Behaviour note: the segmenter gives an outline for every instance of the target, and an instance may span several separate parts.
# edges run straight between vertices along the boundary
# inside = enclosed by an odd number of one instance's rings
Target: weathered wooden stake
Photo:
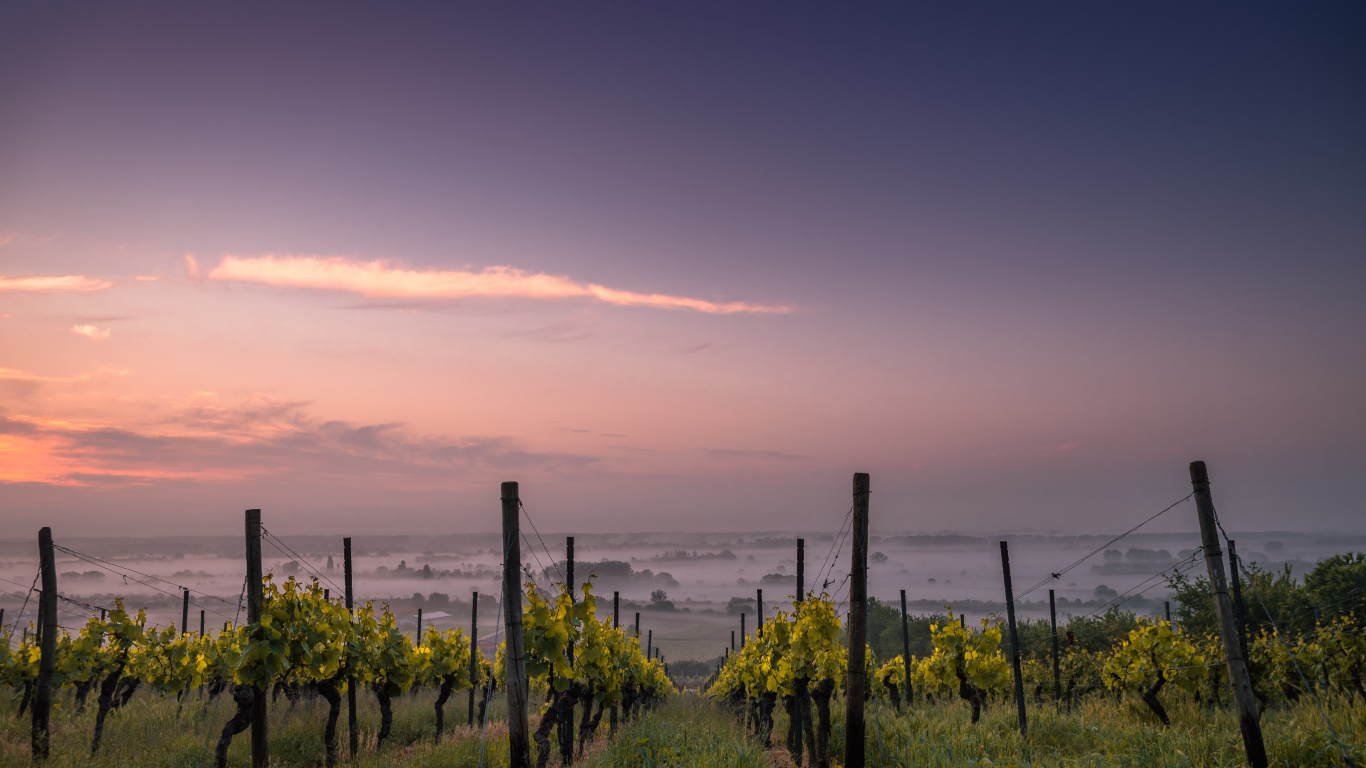
[[[761,588],[756,591],[757,596],[756,598],[757,612],[756,625],[757,635],[758,639],[763,637],[764,614],[763,596],[763,592]]]
[[[647,636],[647,648],[646,659],[650,658],[651,654],[652,646],[652,636],[653,630],[649,629]]]
[[[1171,625],[1171,612],[1170,601],[1164,601],[1164,617],[1167,624]]]
[[[189,619],[189,590],[183,588],[182,613],[182,620],[178,630],[181,635],[189,634],[190,631],[188,623]]]
[[[614,591],[613,596],[613,630],[619,629],[620,597],[619,591]],[[614,735],[616,731],[618,723],[619,709],[618,705],[613,705],[610,710],[609,717],[609,733]]]
[[[743,649],[746,641],[746,614],[742,612],[740,615],[740,632],[741,636],[740,641],[740,648]]]
[[[797,583],[796,598],[795,602],[799,604],[803,601],[805,593],[804,584],[804,538],[797,538]]]
[[[1019,728],[1022,739],[1027,737],[1027,719],[1018,638],[1007,542],[1002,540],[1000,544],[1011,647],[1012,664]]]
[[[200,610],[199,632],[199,636],[202,637],[205,635],[205,621],[206,617],[204,608]]]
[[[415,642],[415,646],[420,647],[422,644],[422,633],[423,613],[423,609],[419,607],[417,610],[417,617]]]
[[[248,623],[259,622],[264,604],[261,552],[261,510],[249,508],[245,513],[248,596]],[[267,768],[269,763],[267,706],[269,691],[258,687],[254,689],[254,702],[251,730],[252,768]]]
[[[39,532],[38,543],[42,589],[40,593],[38,610],[40,635],[39,639],[40,661],[31,708],[31,755],[34,763],[45,761],[49,757],[50,739],[49,725],[52,702],[52,680],[55,672],[57,628],[57,584],[53,541],[50,527],[42,527]]]
[[[1228,551],[1231,593],[1240,645],[1245,659],[1247,658],[1247,638],[1246,615],[1241,588],[1240,561],[1237,554],[1235,540],[1227,539]]]
[[[503,540],[505,553],[503,587],[503,597],[506,633],[506,679],[509,738],[509,768],[529,768],[530,762],[528,731],[527,699],[528,693],[523,638],[523,609],[522,600],[519,519],[519,487],[517,482],[503,482],[501,491]]]
[[[359,747],[359,732],[357,710],[356,681],[354,675],[348,672],[348,719],[349,753],[352,759],[356,757]],[[343,541],[344,547],[343,560],[344,573],[345,605],[354,623],[354,604],[352,550],[352,541],[350,537],[345,537]]]
[[[470,636],[471,640],[470,679],[470,688],[468,696],[468,711],[467,724],[472,727],[474,723],[474,712],[476,691],[478,687],[478,666],[477,662],[478,644],[478,606],[479,594],[476,590],[472,595],[471,625]]]
[[[1231,687],[1249,768],[1267,768],[1268,761],[1260,726],[1258,708],[1240,643],[1223,570],[1223,561],[1207,469],[1203,460],[1190,463],[1190,473],[1201,531],[1203,552],[1213,595],[1214,606],[1224,649]]]
[[[913,702],[912,687],[912,678],[910,666],[909,632],[907,611],[906,590],[902,589],[900,592],[901,614],[903,641],[903,660],[905,676],[903,695],[903,700],[908,706]]]
[[[845,767],[850,768],[863,768],[865,764],[865,738],[864,697],[866,688],[865,671],[867,620],[867,554],[870,481],[868,473],[855,473],[853,480],[853,514],[849,617],[848,632],[849,641],[846,704]]]
[[[573,697],[568,697],[568,706],[558,726],[558,731],[562,760],[567,764],[572,763],[575,726],[575,702]],[[568,536],[566,540],[566,582],[565,587],[571,603],[574,603],[576,582],[574,571],[575,562],[574,551],[574,537]],[[566,648],[566,657],[572,669],[574,663],[575,645],[571,638]]]
[[[636,612],[634,616],[634,636],[638,639],[640,635],[640,613]]]
[[[1052,656],[1055,702],[1060,706],[1061,699],[1060,664],[1055,599],[1055,590],[1049,589],[1049,596]]]
[[[731,630],[731,638],[730,647],[728,650],[728,652],[735,649],[736,639],[736,635],[735,630]]]

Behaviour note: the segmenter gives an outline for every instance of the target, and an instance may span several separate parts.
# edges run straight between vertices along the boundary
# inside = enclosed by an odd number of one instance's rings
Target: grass
[[[1029,750],[1018,736],[1015,709],[1003,701],[988,707],[978,725],[970,725],[967,707],[957,702],[918,707],[898,715],[888,703],[870,705],[867,764],[871,767],[914,766],[1023,766],[1069,768],[1109,766],[1188,766],[1192,768],[1233,768],[1244,764],[1241,740],[1231,712],[1209,710],[1175,696],[1167,704],[1174,725],[1163,729],[1140,704],[1092,695],[1071,714],[1058,715],[1051,705],[1029,705]],[[88,755],[94,708],[77,715],[69,691],[61,696],[53,715],[52,757],[47,764],[56,768],[141,766],[171,768],[208,766],[219,731],[232,712],[230,699],[216,706],[193,695],[178,715],[176,701],[140,692],[126,708],[111,715],[99,757]],[[679,695],[622,728],[610,744],[603,734],[577,765],[595,768],[706,766],[733,768],[792,765],[781,743],[787,720],[778,707],[772,751],[767,752],[723,709],[696,695]],[[362,747],[356,762],[347,762],[344,710],[339,736],[343,764],[366,768],[479,767],[481,743],[479,730],[466,728],[465,696],[457,693],[447,705],[447,723],[457,724],[438,745],[434,740],[433,691],[422,691],[396,700],[393,731],[382,751],[372,748],[380,716],[372,694],[358,697]],[[1272,765],[1290,768],[1342,765],[1336,748],[1310,701],[1269,709],[1261,719]],[[291,710],[283,698],[270,709],[271,765],[289,768],[320,766],[324,762],[321,735],[326,709],[322,700],[302,703]],[[0,692],[0,768],[30,767],[28,717],[16,718],[17,698]],[[1335,728],[1360,761],[1366,749],[1366,703],[1337,696],[1326,703]],[[482,766],[506,766],[507,745],[501,697],[495,697]],[[842,705],[834,704],[831,757],[842,759],[844,739]],[[249,733],[235,738],[228,764],[243,768],[249,765]]]
[[[764,768],[771,764],[764,749],[744,733],[735,720],[717,706],[697,695],[679,695],[622,729],[612,741],[579,764],[589,768],[690,768],[695,765],[722,768]]]
[[[1014,702],[998,702],[986,709],[978,725],[971,724],[968,706],[956,702],[916,707],[899,715],[889,703],[876,702],[868,709],[866,764],[871,767],[1028,766],[1039,768],[1186,766],[1193,768],[1235,768],[1246,765],[1241,736],[1232,713],[1228,709],[1209,710],[1188,699],[1173,697],[1167,703],[1173,726],[1164,729],[1139,701],[1116,702],[1110,697],[1092,696],[1080,703],[1074,712],[1059,714],[1051,704],[1027,706],[1029,729],[1028,748],[1020,737]],[[1269,709],[1262,716],[1263,737],[1273,767],[1300,768],[1343,765],[1340,755],[1311,701],[1306,699],[1297,704]],[[1339,696],[1330,700],[1328,711],[1335,729],[1359,763],[1366,749],[1366,703]],[[842,760],[844,747],[843,705],[832,704],[831,758]],[[775,715],[774,746],[781,748],[788,721],[779,706]]]
[[[209,766],[222,726],[236,710],[229,696],[218,702],[205,702],[193,693],[180,713],[174,699],[138,693],[125,708],[109,715],[99,756],[90,758],[89,747],[94,724],[94,705],[77,715],[71,693],[65,691],[54,706],[50,758],[47,764],[53,768],[172,768]],[[363,691],[358,697],[358,719],[361,747],[356,763],[347,762],[346,704],[344,699],[338,730],[340,764],[363,768],[447,766],[478,766],[481,742],[477,728],[467,728],[466,693],[458,691],[445,706],[447,733],[440,744],[435,744],[434,692],[429,689],[396,699],[391,734],[380,752],[373,748],[381,717],[374,696]],[[324,700],[305,701],[291,709],[284,698],[271,705],[269,730],[272,765],[287,768],[322,766],[325,757],[322,735],[327,709]],[[30,766],[29,715],[17,719],[18,697],[0,692],[0,768]],[[507,765],[505,710],[501,698],[496,695],[490,707],[491,723],[485,745],[484,765]],[[250,731],[237,735],[229,751],[229,766],[247,768],[250,764]]]

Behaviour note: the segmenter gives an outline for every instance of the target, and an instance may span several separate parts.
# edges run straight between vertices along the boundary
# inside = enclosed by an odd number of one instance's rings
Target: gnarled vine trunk
[[[789,719],[788,727],[785,736],[785,745],[795,765],[801,765],[803,749],[802,717],[798,707],[797,697],[794,691],[794,695],[784,696],[780,699]]]
[[[815,732],[812,715],[812,705],[809,686],[810,681],[806,678],[800,678],[794,681],[797,693],[797,699],[796,706],[801,718],[802,724],[806,739],[806,753],[814,758],[816,751]]]
[[[391,697],[399,692],[398,686],[376,683],[373,689],[377,697],[381,712],[381,725],[377,736],[376,751],[378,751],[391,732],[393,718]]]
[[[114,695],[119,684],[123,669],[123,665],[119,664],[112,673],[103,680],[100,687],[100,692],[97,704],[97,714],[91,746],[91,756],[96,754],[100,744],[106,718],[114,703]]]
[[[816,762],[817,768],[829,768],[829,745],[831,724],[830,713],[830,700],[835,688],[835,680],[826,678],[821,680],[816,687],[813,698],[817,712],[818,722],[816,730],[814,755]]]
[[[434,704],[436,724],[436,732],[435,738],[438,743],[443,735],[444,725],[444,706],[452,693],[454,681],[454,675],[447,675],[442,677],[438,695]]]
[[[887,687],[897,714],[901,714],[901,698],[898,686],[892,680],[888,679],[883,681],[884,686]]]
[[[334,768],[337,760],[336,726],[339,718],[341,702],[341,695],[335,683],[341,679],[340,675],[329,680],[321,681],[318,685],[318,691],[328,703],[328,714],[324,734],[325,752],[326,750],[325,762],[326,768]]]
[[[1159,719],[1164,726],[1170,727],[1170,721],[1167,712],[1157,697],[1157,695],[1165,684],[1166,680],[1164,673],[1159,669],[1157,682],[1150,688],[1142,692],[1141,697],[1144,702],[1154,713]]]
[[[227,762],[227,753],[233,737],[250,727],[255,707],[257,692],[250,686],[235,684],[232,688],[232,695],[237,707],[236,713],[225,725],[220,736],[215,753],[214,768],[226,768]]]
[[[564,717],[564,711],[569,700],[567,692],[558,693],[551,691],[551,706],[544,714],[533,737],[538,746],[537,759],[537,768],[545,768],[551,753],[550,736],[551,730],[557,727]]]
[[[582,705],[582,714],[580,719],[579,728],[578,754],[581,758],[587,743],[591,738],[590,725],[592,719],[594,687],[591,683],[583,688],[579,699]]]
[[[956,671],[956,675],[959,681],[959,695],[961,699],[969,702],[972,708],[971,723],[975,725],[979,722],[982,706],[982,702],[981,691],[968,682],[966,675],[963,671]]]

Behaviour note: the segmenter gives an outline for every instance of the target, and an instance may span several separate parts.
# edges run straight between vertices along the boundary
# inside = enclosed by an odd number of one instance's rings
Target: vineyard
[[[248,510],[247,573],[234,619],[215,632],[188,631],[188,607],[179,626],[149,627],[145,611],[126,609],[122,599],[74,629],[57,625],[55,589],[50,531],[41,531],[37,622],[20,615],[0,629],[0,713],[0,768],[47,760],[56,765],[537,765],[883,765],[1358,765],[1366,739],[1366,556],[1344,554],[1322,562],[1301,584],[1231,559],[1225,584],[1217,519],[1212,514],[1201,551],[1157,575],[1178,591],[1178,621],[1123,612],[1121,596],[1100,615],[1064,623],[1017,621],[1006,542],[1001,543],[1006,609],[971,625],[951,609],[928,619],[928,646],[913,654],[903,591],[898,649],[869,629],[893,610],[866,595],[867,477],[859,476],[853,506],[809,590],[803,587],[804,548],[798,539],[798,591],[768,617],[760,590],[758,621],[723,653],[701,687],[679,690],[656,649],[620,627],[617,600],[601,619],[592,577],[575,582],[571,538],[566,573],[541,585],[521,563],[520,505],[514,483],[504,487],[503,620],[487,653],[460,628],[404,634],[387,606],[352,606],[348,539],[345,595],[335,597],[316,576],[306,581],[260,573],[260,512]],[[1203,553],[1211,577],[1192,581],[1184,573]],[[840,576],[838,547],[851,538],[851,568]]]
[[[220,696],[233,703],[212,757],[213,765],[224,766],[233,737],[247,728],[253,720],[254,690],[271,691],[289,701],[320,697],[328,707],[319,735],[329,767],[337,762],[337,725],[343,695],[352,687],[372,693],[381,717],[371,748],[381,750],[393,727],[393,700],[417,689],[435,690],[433,739],[440,740],[444,727],[444,709],[453,691],[467,689],[477,680],[482,722],[492,693],[505,685],[502,644],[495,663],[484,657],[460,629],[440,631],[430,627],[417,644],[397,630],[392,613],[365,605],[352,616],[338,600],[327,599],[317,581],[304,585],[291,579],[278,586],[267,577],[264,583],[265,604],[261,620],[210,636],[146,626],[144,613],[129,614],[120,603],[104,620],[93,618],[74,635],[63,631],[55,643],[56,659],[52,685],[71,692],[76,713],[84,712],[91,694],[96,694],[94,727],[88,736],[90,755],[98,755],[107,717],[127,705],[138,690],[217,710]],[[588,727],[581,728],[580,752],[596,732],[605,712],[620,712],[626,721],[660,702],[672,689],[660,661],[646,659],[636,639],[596,618],[591,583],[583,584],[584,597],[574,602],[565,588],[549,601],[529,582],[525,620],[526,652],[531,694],[547,700],[536,736],[542,766],[551,754],[550,731],[580,705]],[[16,716],[22,716],[30,705],[38,676],[41,649],[35,632],[25,633],[14,648],[7,632],[0,640],[0,683],[21,693]],[[575,646],[572,662],[567,651],[571,642]],[[560,743],[562,753],[574,745]],[[191,694],[202,690],[202,702]]]

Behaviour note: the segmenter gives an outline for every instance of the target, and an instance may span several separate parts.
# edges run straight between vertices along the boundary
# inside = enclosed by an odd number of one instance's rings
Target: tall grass
[[[178,768],[211,766],[213,750],[223,726],[236,710],[229,695],[209,703],[193,692],[181,709],[174,698],[140,692],[123,708],[109,715],[99,755],[91,759],[89,749],[94,720],[94,706],[77,715],[72,695],[65,691],[54,703],[50,759],[47,764],[53,768]],[[381,752],[373,749],[381,719],[374,695],[362,690],[358,696],[358,719],[361,747],[355,766],[367,767],[478,766],[481,739],[478,727],[466,728],[465,696],[452,696],[446,707],[447,733],[440,744],[435,743],[434,691],[420,691],[395,700],[393,729]],[[325,754],[322,738],[327,709],[323,699],[303,701],[292,707],[283,697],[270,706],[269,729],[272,765],[284,768],[323,766]],[[0,693],[0,768],[30,767],[30,715],[16,718],[18,699],[5,690]],[[495,696],[490,707],[490,723],[483,765],[507,765],[505,710],[501,697]],[[229,751],[229,766],[245,768],[250,765],[250,733],[238,734]],[[347,764],[346,706],[344,700],[337,733],[342,764]]]
[[[962,703],[917,704],[899,714],[886,702],[869,703],[867,765],[877,768],[900,766],[1032,766],[1042,768],[1185,766],[1192,768],[1232,768],[1245,764],[1239,731],[1230,711],[1208,709],[1187,698],[1172,696],[1167,703],[1173,726],[1163,729],[1141,703],[1092,695],[1070,713],[1059,714],[1051,704],[1030,703],[1028,745],[1019,738],[1013,704],[1001,700],[988,707],[975,727]],[[77,715],[70,692],[62,693],[53,712],[51,768],[183,768],[208,766],[221,726],[232,714],[232,701],[206,702],[193,693],[181,710],[174,699],[141,693],[109,719],[100,756],[88,757],[94,707]],[[781,748],[787,718],[777,707],[772,752],[768,754],[728,711],[696,695],[680,695],[621,727],[609,744],[604,730],[579,765],[594,768],[681,766],[748,768],[787,763]],[[502,697],[494,696],[488,738],[481,740],[479,728],[466,728],[465,697],[455,695],[447,707],[447,722],[456,724],[439,744],[434,741],[433,691],[422,691],[396,699],[393,732],[381,751],[373,750],[380,715],[373,696],[363,691],[358,698],[362,748],[355,763],[346,760],[345,711],[338,732],[343,764],[369,768],[479,767],[482,740],[484,766],[506,766],[507,744]],[[1261,718],[1272,765],[1289,768],[1341,765],[1338,751],[1310,700],[1269,708]],[[270,707],[271,765],[286,768],[322,766],[324,757],[321,737],[327,707],[320,699],[290,707],[283,698]],[[17,697],[0,691],[0,768],[29,768],[29,717],[16,718]],[[1366,750],[1366,701],[1334,694],[1325,703],[1335,728],[1360,762]],[[832,707],[831,757],[841,761],[844,747],[844,710],[837,702]],[[228,761],[233,768],[249,766],[249,733],[236,737]]]
[[[1093,696],[1083,700],[1072,713],[1059,713],[1051,703],[1028,705],[1029,743],[1020,738],[1014,701],[998,701],[984,711],[980,724],[972,725],[966,703],[919,704],[898,714],[889,702],[870,702],[867,712],[867,765],[873,768],[912,766],[932,768],[969,765],[1047,768],[1185,766],[1196,768],[1235,768],[1246,765],[1240,732],[1231,710],[1205,708],[1188,698],[1173,696],[1167,706],[1173,725],[1164,729],[1140,701],[1118,702],[1107,696]],[[1262,714],[1263,737],[1273,766],[1293,768],[1343,765],[1339,751],[1310,700],[1271,708]],[[1336,694],[1325,702],[1333,725],[1358,763],[1366,750],[1366,703]],[[844,706],[832,705],[831,758],[842,761],[844,746]],[[779,707],[774,730],[774,747],[781,747],[788,721]]]
[[[666,702],[622,729],[612,741],[579,764],[587,768],[690,768],[694,766],[713,768],[764,768],[770,764],[766,751],[755,741],[747,737],[735,719],[719,707],[697,695],[685,694],[670,697]]]

